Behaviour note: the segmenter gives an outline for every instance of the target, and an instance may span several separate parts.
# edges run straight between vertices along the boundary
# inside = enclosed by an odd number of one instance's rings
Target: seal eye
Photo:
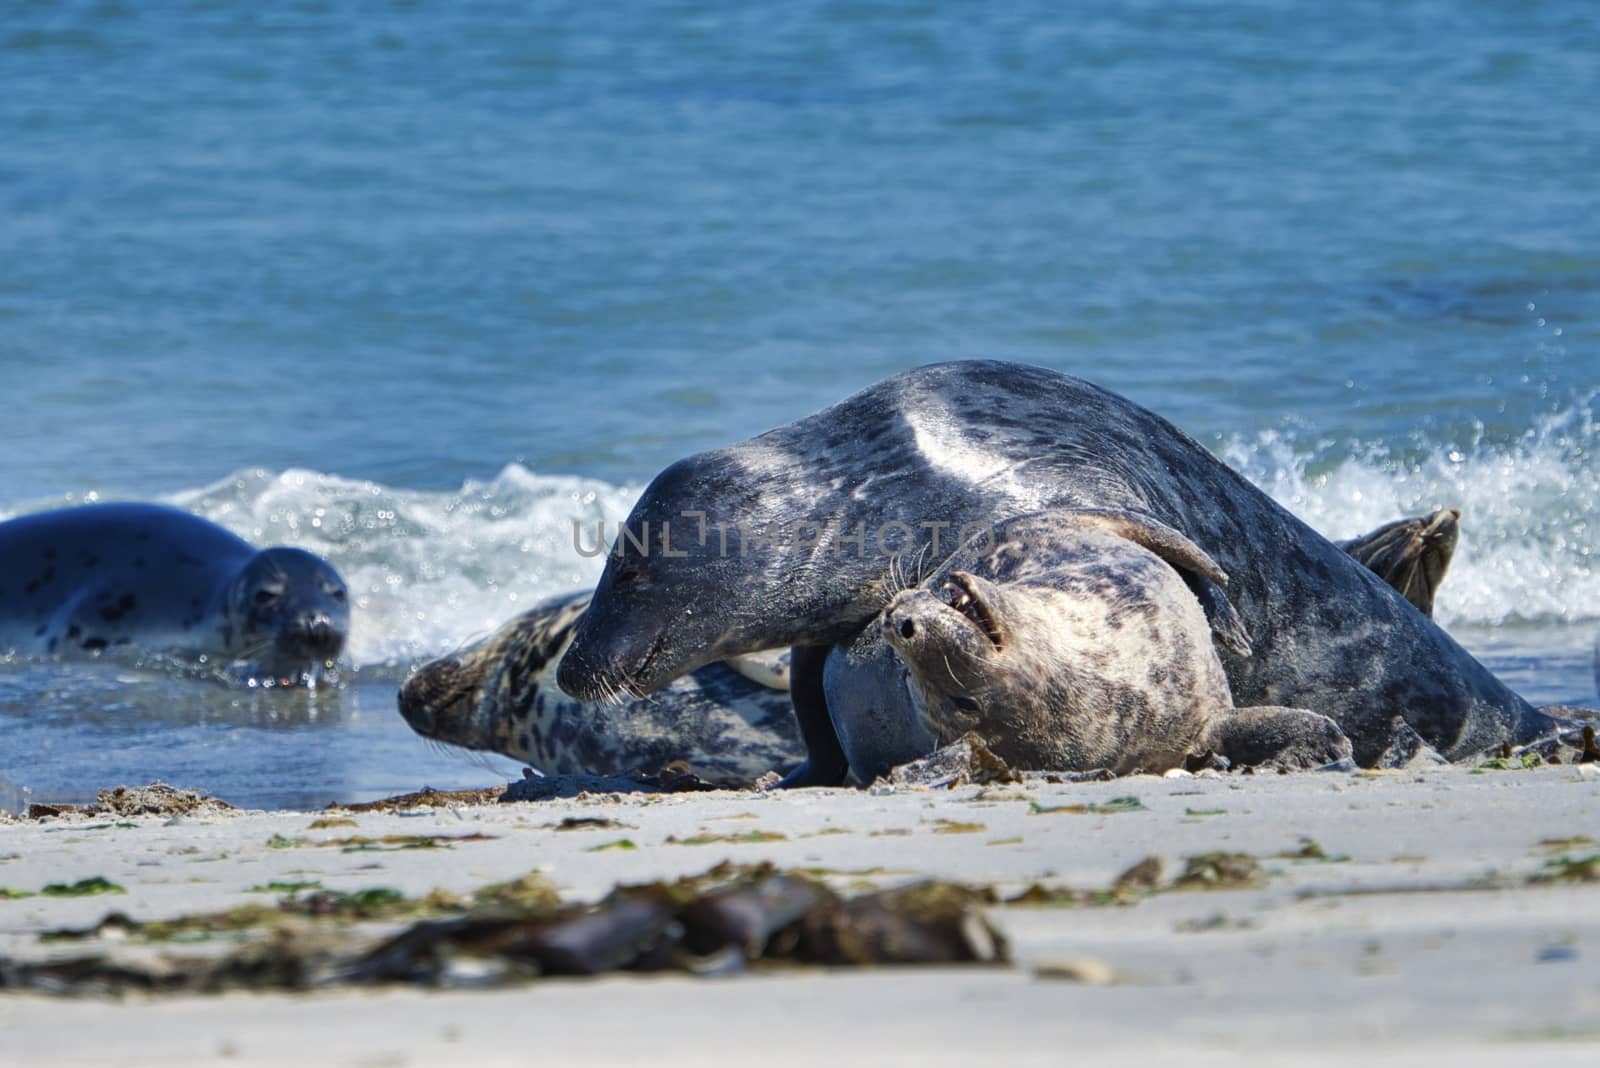
[[[329,590],[328,593],[333,600],[340,602],[344,602],[348,596],[345,589],[336,587]]]
[[[257,606],[266,606],[271,604],[278,600],[279,596],[277,592],[266,589],[258,589],[254,596],[254,601]]]

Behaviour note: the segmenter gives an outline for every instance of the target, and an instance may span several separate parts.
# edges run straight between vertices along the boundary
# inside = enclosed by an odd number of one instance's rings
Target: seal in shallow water
[[[343,580],[325,560],[303,549],[280,547],[258,550],[218,525],[176,508],[140,503],[108,503],[30,514],[0,523],[0,650],[23,655],[74,656],[119,649],[168,655],[259,678],[295,683],[318,677],[341,653],[349,626],[348,594]]]
[[[589,704],[567,697],[554,684],[555,666],[590,598],[587,592],[553,599],[509,621],[488,638],[460,652],[425,664],[408,678],[398,696],[400,712],[413,729],[427,738],[470,749],[487,750],[523,760],[551,776],[588,772],[612,774],[634,769],[652,771],[681,760],[702,780],[726,786],[746,786],[775,767],[788,767],[804,755],[785,685],[786,668],[778,655],[749,656],[738,664],[713,663],[681,677],[650,698],[615,704]]]
[[[1237,764],[1316,767],[1351,758],[1351,745],[1331,719],[1308,710],[1272,707],[1235,708],[1216,644],[1248,657],[1249,644],[1223,590],[1227,578],[1210,558],[1176,531],[1139,516],[1118,512],[1057,510],[1021,517],[974,537],[920,585],[897,593],[856,640],[829,653],[823,681],[833,724],[856,778],[866,782],[975,730],[1009,766],[1023,770],[1161,772],[1209,752]],[[1203,590],[1213,610],[1209,621],[1196,591]],[[872,681],[891,679],[887,692],[874,692]]]
[[[1191,438],[1155,414],[1080,379],[1041,368],[987,360],[932,365],[889,378],[825,410],[731,447],[701,453],[669,466],[652,481],[628,518],[557,675],[563,691],[588,699],[650,693],[703,664],[759,649],[793,645],[791,690],[809,758],[787,781],[791,785],[841,782],[849,768],[828,714],[822,679],[827,649],[858,634],[885,604],[891,554],[940,562],[953,548],[950,532],[1052,508],[1115,510],[1145,516],[1183,534],[1228,573],[1231,597],[1255,648],[1251,656],[1220,652],[1236,704],[1302,707],[1330,716],[1351,740],[1358,763],[1375,761],[1389,742],[1392,716],[1401,714],[1425,741],[1453,760],[1548,733],[1556,727],[1358,561],[1306,526]]]

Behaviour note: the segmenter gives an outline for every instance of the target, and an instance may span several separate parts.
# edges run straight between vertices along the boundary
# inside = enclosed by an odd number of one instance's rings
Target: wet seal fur
[[[1305,708],[1333,718],[1353,744],[1356,762],[1370,765],[1387,749],[1393,716],[1400,714],[1424,741],[1452,760],[1555,732],[1557,721],[1533,708],[1360,562],[1309,528],[1197,442],[1154,413],[1080,379],[1043,368],[988,360],[925,366],[884,380],[827,409],[734,446],[697,454],[671,465],[654,479],[630,514],[559,669],[560,688],[585,700],[648,694],[704,664],[760,649],[793,645],[791,692],[809,757],[786,781],[790,785],[840,783],[849,767],[828,713],[822,670],[831,645],[853,639],[882,609],[890,568],[885,552],[859,551],[856,534],[908,523],[910,535],[891,548],[906,559],[944,559],[931,543],[938,530],[997,523],[1049,508],[1112,510],[1141,515],[1182,533],[1230,575],[1229,595],[1254,647],[1251,656],[1220,650],[1235,703]],[[745,531],[793,531],[804,526],[807,537],[746,537]]]
[[[1009,765],[1023,770],[1161,772],[1207,754],[1222,755],[1232,764],[1305,768],[1350,761],[1352,745],[1330,718],[1307,710],[1275,707],[1235,708],[1217,645],[1248,657],[1250,644],[1224,592],[1228,578],[1207,555],[1176,531],[1137,515],[1107,511],[1049,511],[1007,522],[970,540],[920,585],[895,594],[874,623],[851,644],[833,648],[824,668],[824,687],[834,727],[856,778],[867,782],[973,730]],[[888,680],[887,692],[873,692],[878,681]]]
[[[591,596],[586,592],[552,599],[509,621],[488,638],[457,653],[425,664],[408,678],[397,697],[401,714],[416,732],[431,739],[466,748],[492,751],[524,761],[552,776],[590,772],[613,774],[635,769],[654,770],[674,761],[683,761],[700,779],[725,786],[746,786],[775,767],[788,767],[804,755],[786,689],[787,669],[782,655],[754,655],[733,663],[711,663],[680,678],[647,699],[615,703],[585,703],[570,698],[555,685],[556,666]]]
[[[228,674],[292,684],[318,678],[339,658],[349,630],[348,593],[344,582],[328,562],[300,548],[277,547],[259,550],[218,525],[176,508],[142,503],[106,503],[29,514],[0,523],[0,650],[20,655],[73,657],[115,651],[169,656]]]

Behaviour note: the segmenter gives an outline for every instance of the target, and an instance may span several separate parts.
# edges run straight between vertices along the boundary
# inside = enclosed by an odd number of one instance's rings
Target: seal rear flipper
[[[829,714],[824,685],[824,667],[831,646],[793,646],[791,653],[790,695],[807,754],[806,759],[778,783],[778,788],[814,786],[838,786],[844,783],[849,772],[849,765]]]
[[[1391,721],[1389,744],[1371,766],[1377,769],[1395,769],[1433,765],[1444,765],[1450,762],[1432,746],[1400,715],[1395,715]]]
[[[1453,557],[1459,538],[1460,509],[1444,508],[1425,516],[1408,518],[1388,523],[1360,537],[1334,543],[1400,593],[1422,613],[1431,618],[1435,596]]]
[[[1232,709],[1218,714],[1208,725],[1192,748],[1201,752],[1209,750],[1226,758],[1233,766],[1270,764],[1305,769],[1334,764],[1354,765],[1351,741],[1330,717],[1303,709],[1274,706],[1252,706]]]

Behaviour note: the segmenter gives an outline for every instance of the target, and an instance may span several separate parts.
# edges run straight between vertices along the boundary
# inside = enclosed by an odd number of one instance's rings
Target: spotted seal
[[[1249,637],[1226,599],[1221,569],[1183,536],[1136,516],[1111,513],[1049,512],[1014,520],[973,538],[916,588],[895,594],[875,621],[851,641],[833,647],[824,665],[824,689],[833,725],[857,780],[871,780],[975,729],[1014,767],[1026,770],[1165,770],[1187,756],[1214,752],[1236,765],[1318,766],[1349,757],[1349,743],[1327,718],[1301,709],[1234,709],[1220,660],[1205,633],[1240,656],[1250,655]],[[1396,520],[1360,537],[1336,543],[1428,613],[1457,544],[1459,509],[1442,509],[1429,515]],[[1216,600],[1213,618],[1197,617],[1197,589]]]
[[[669,466],[652,481],[626,520],[557,674],[561,689],[580,698],[651,693],[694,668],[738,653],[792,645],[791,694],[809,756],[785,781],[790,785],[839,783],[849,768],[828,713],[822,675],[829,648],[856,636],[885,602],[890,556],[942,560],[953,548],[947,533],[1053,508],[1114,510],[1146,517],[1180,532],[1230,575],[1229,597],[1253,643],[1253,655],[1219,652],[1236,704],[1306,708],[1331,717],[1351,740],[1359,764],[1381,756],[1398,714],[1429,744],[1452,760],[1552,732],[1557,723],[1514,693],[1395,590],[1160,416],[1081,379],[1043,368],[993,361],[966,361],[921,367],[886,379],[827,409],[733,446],[694,455]],[[1217,605],[1201,596],[1202,609],[1214,618]]]
[[[1273,707],[1235,708],[1217,646],[1250,656],[1248,639],[1224,592],[1228,578],[1209,557],[1176,531],[1138,515],[1106,511],[1048,511],[1008,521],[964,544],[921,584],[894,594],[876,620],[852,642],[834,647],[824,666],[824,686],[835,729],[856,778],[867,782],[972,730],[982,735],[992,750],[1015,768],[1068,771],[1163,771],[1209,752],[1237,764],[1312,767],[1350,759],[1351,744],[1331,719],[1308,710]],[[884,693],[863,685],[861,676],[889,681]],[[1202,590],[1213,606],[1209,620],[1195,591]]]
[[[283,546],[259,550],[220,526],[179,509],[144,503],[106,503],[28,514],[0,523],[0,650],[27,656],[78,656],[116,650],[168,655],[241,676],[291,684],[321,677],[342,652],[350,624],[347,585],[328,562],[305,550]]]
[[[414,731],[430,739],[470,749],[491,751],[525,761],[551,776],[584,772],[612,774],[634,769],[653,771],[672,761],[683,761],[702,780],[724,786],[747,786],[773,768],[790,766],[804,755],[787,692],[786,656],[759,654],[740,658],[738,663],[712,663],[679,678],[648,699],[614,703],[583,703],[566,696],[554,684],[555,666],[591,596],[586,592],[551,599],[509,621],[480,643],[423,665],[407,679],[398,695],[399,711]]]

